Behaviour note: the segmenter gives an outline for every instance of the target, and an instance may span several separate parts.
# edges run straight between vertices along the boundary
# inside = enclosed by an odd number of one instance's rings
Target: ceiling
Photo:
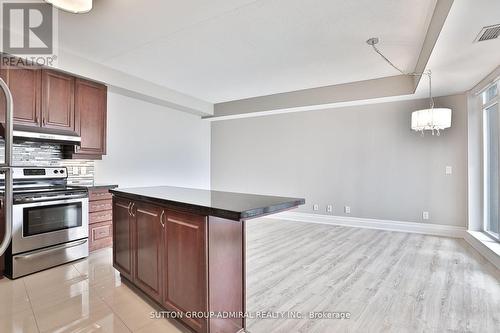
[[[209,1],[193,0],[94,0],[94,10],[88,14],[76,15],[61,12],[59,19],[59,47],[82,57],[172,89],[215,103],[288,91],[390,76],[397,74],[364,43],[367,38],[377,36],[381,38],[380,48],[404,70],[414,70],[436,0],[307,0],[213,0]],[[453,46],[455,30],[464,28],[460,26],[462,19],[458,16],[443,44]],[[432,61],[445,72],[448,63],[443,63],[440,57]],[[450,47],[440,47],[445,56],[451,52]],[[474,3],[484,1],[500,3],[494,0],[475,0]],[[456,0],[456,2],[471,3],[466,0]],[[481,28],[474,27],[473,35]]]
[[[500,66],[500,38],[477,43],[473,42],[482,28],[482,27],[500,23],[500,0],[455,0],[427,65],[433,71],[433,93],[437,96],[449,95],[466,91],[472,88],[497,67]],[[417,96],[423,96],[427,95],[428,85],[427,80],[421,80],[417,92]]]

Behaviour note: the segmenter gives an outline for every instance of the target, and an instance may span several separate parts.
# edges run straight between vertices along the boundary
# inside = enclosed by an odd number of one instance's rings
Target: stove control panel
[[[46,170],[44,169],[24,169],[23,171],[23,175],[26,176],[45,176],[46,174]]]
[[[67,178],[67,171],[66,167],[12,167],[13,173],[13,178],[16,179],[62,179]]]

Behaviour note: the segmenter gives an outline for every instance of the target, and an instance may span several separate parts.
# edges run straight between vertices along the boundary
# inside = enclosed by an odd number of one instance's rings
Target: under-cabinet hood
[[[81,145],[81,137],[77,134],[75,132],[62,130],[50,129],[39,127],[20,125],[14,124],[13,129],[13,136],[14,140],[33,141],[42,142],[57,143],[67,145]],[[0,134],[3,138],[5,129],[4,124],[0,124]]]

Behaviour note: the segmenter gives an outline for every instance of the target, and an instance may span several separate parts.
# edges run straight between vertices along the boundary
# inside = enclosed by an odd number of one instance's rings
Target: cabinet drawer
[[[92,251],[103,248],[108,247],[112,245],[112,221],[107,221],[105,222],[97,223],[89,226],[89,250]]]
[[[111,221],[113,216],[112,211],[113,210],[107,210],[109,211],[104,211],[94,212],[89,214],[89,224],[99,223],[100,222]]]
[[[92,227],[92,240],[95,241],[105,238],[110,237],[112,232],[111,231],[111,224],[107,225],[105,225],[94,227]]]
[[[107,210],[112,210],[112,200],[100,200],[98,201],[93,201],[89,202],[89,211],[90,213],[95,212]]]
[[[93,190],[89,191],[89,201],[104,200],[109,200],[112,198],[112,194],[108,192],[108,189],[103,189],[99,190]]]

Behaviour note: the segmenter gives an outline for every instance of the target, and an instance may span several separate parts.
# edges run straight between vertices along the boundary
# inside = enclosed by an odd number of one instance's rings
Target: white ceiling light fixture
[[[75,14],[86,13],[92,10],[93,4],[92,5],[92,0],[45,0],[46,2],[51,4],[55,7],[62,10]]]
[[[428,130],[432,132],[432,135],[440,136],[440,131],[451,127],[452,110],[448,108],[435,108],[432,93],[432,75],[431,70],[420,73],[413,72],[409,73],[405,72],[392,63],[389,59],[382,54],[375,45],[380,41],[377,37],[371,38],[366,41],[368,45],[372,46],[373,50],[377,53],[388,63],[395,69],[402,74],[416,76],[427,75],[429,80],[429,100],[430,104],[428,109],[423,109],[412,112],[411,123],[411,129],[415,131],[421,132],[422,136],[424,135],[424,131]]]

